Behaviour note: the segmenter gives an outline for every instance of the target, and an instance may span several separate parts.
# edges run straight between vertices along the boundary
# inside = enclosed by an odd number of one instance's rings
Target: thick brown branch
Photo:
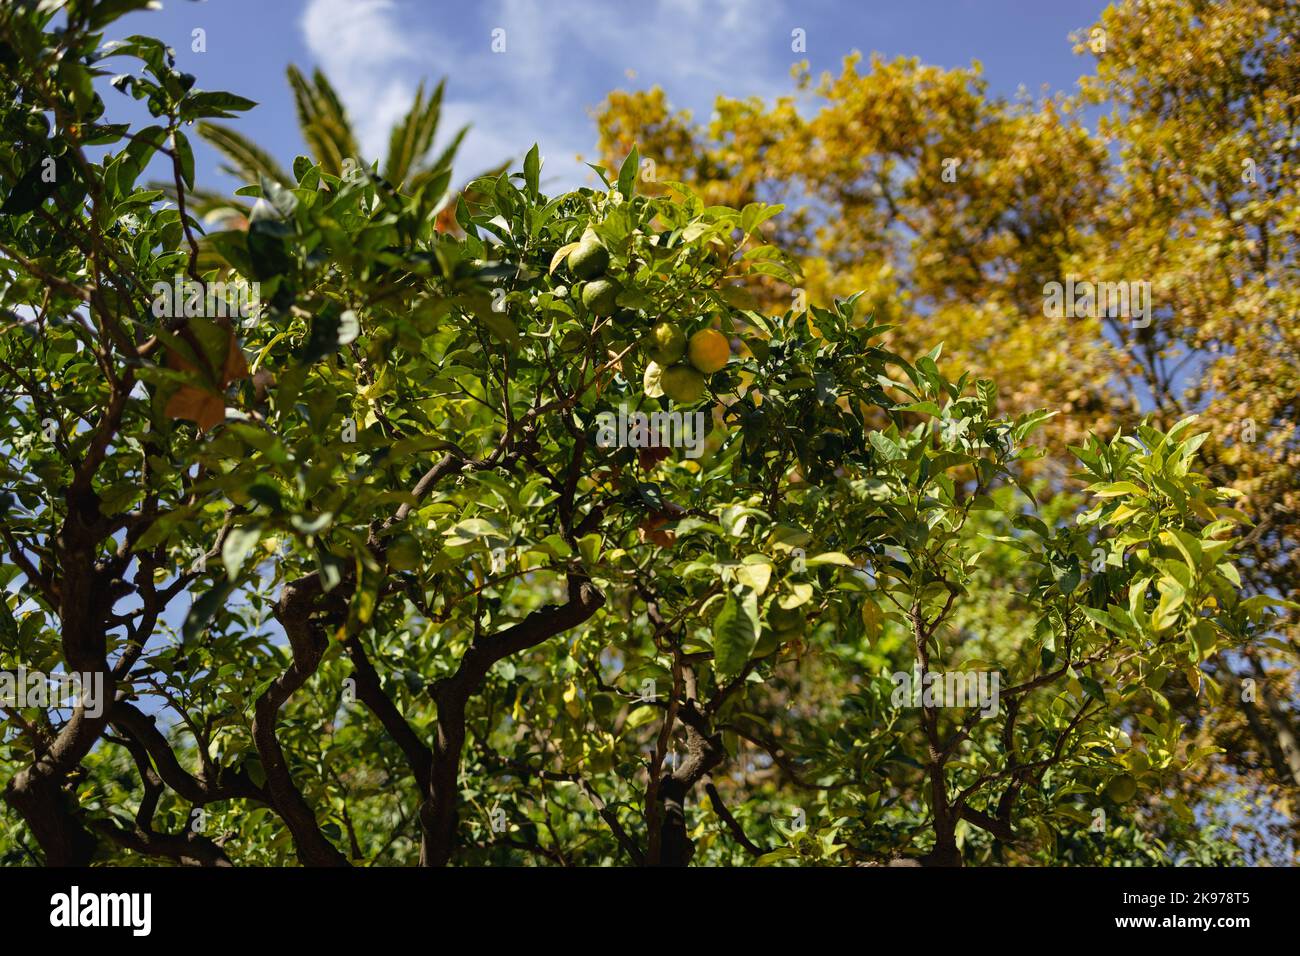
[[[574,573],[568,576],[568,601],[561,606],[548,605],[530,613],[522,621],[494,635],[476,640],[466,652],[455,674],[436,685],[434,692],[438,707],[438,727],[430,786],[420,812],[422,830],[421,865],[444,865],[449,861],[455,838],[459,765],[465,738],[465,714],[467,701],[479,689],[492,666],[507,656],[537,645],[586,621],[605,603],[605,596],[585,575]]]
[[[710,781],[705,788],[714,810],[728,828],[738,843],[749,853],[756,856],[761,856],[765,851],[750,840],[741,825],[731,813],[723,801],[715,785]]]
[[[313,811],[294,781],[276,733],[276,722],[280,708],[315,672],[327,643],[320,626],[308,619],[322,590],[318,575],[313,574],[285,585],[275,613],[288,637],[292,653],[292,663],[256,701],[252,735],[265,771],[271,802],[291,832],[299,860],[306,866],[347,866],[347,859],[322,833]]]
[[[432,770],[433,752],[411,727],[390,697],[384,692],[380,679],[358,638],[354,635],[348,638],[345,647],[353,663],[357,696],[370,710],[401,749],[422,792],[428,789]]]

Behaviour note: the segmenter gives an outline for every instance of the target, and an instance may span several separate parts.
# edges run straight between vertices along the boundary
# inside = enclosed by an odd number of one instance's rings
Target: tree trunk
[[[1283,709],[1274,695],[1270,693],[1267,684],[1267,676],[1262,664],[1256,657],[1252,656],[1251,663],[1256,676],[1260,697],[1268,714],[1276,742],[1276,752],[1275,761],[1279,775],[1288,786],[1300,786],[1300,743],[1290,717]]]

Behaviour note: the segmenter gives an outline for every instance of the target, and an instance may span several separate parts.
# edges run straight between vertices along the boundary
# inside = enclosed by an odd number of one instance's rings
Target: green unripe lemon
[[[1121,774],[1111,779],[1106,786],[1106,794],[1117,803],[1124,803],[1132,799],[1136,793],[1137,787],[1135,779],[1130,774]]]
[[[567,264],[570,272],[575,278],[584,280],[593,279],[603,275],[609,263],[609,253],[597,240],[585,240],[567,256]]]
[[[762,658],[774,653],[780,646],[784,638],[781,634],[769,628],[764,627],[752,653],[753,658]]]
[[[389,541],[386,551],[386,559],[390,568],[396,571],[409,571],[419,567],[422,561],[422,555],[419,543],[414,537],[408,534],[399,534]]]
[[[677,364],[666,369],[661,373],[660,382],[663,392],[675,402],[684,403],[691,403],[699,400],[705,393],[706,382],[704,376],[687,364]]]
[[[668,321],[660,321],[653,326],[643,340],[650,359],[661,366],[668,367],[678,362],[685,353],[687,345],[686,337],[680,328]]]
[[[773,604],[768,611],[768,622],[773,629],[780,632],[801,632],[804,624],[804,615],[800,609],[796,608],[785,609],[777,604]]]
[[[587,283],[584,287],[582,293],[582,303],[590,313],[599,316],[611,316],[617,307],[616,300],[619,290],[618,285],[610,280],[601,278]]]

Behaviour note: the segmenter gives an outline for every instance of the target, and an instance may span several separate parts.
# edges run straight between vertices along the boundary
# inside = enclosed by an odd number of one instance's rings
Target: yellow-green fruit
[[[616,299],[620,289],[617,284],[604,278],[591,281],[584,286],[582,293],[582,303],[590,313],[599,316],[610,316],[617,308]]]
[[[660,384],[665,394],[676,402],[689,403],[699,400],[705,393],[706,382],[704,376],[687,364],[677,364],[662,371],[660,378]]]
[[[609,252],[596,240],[584,240],[578,247],[571,252],[567,258],[567,264],[570,272],[575,278],[584,280],[593,279],[604,274],[609,262]]]
[[[782,635],[774,631],[770,627],[763,629],[752,653],[753,658],[762,658],[774,653],[780,646],[784,639]]]
[[[1111,779],[1106,787],[1107,795],[1114,801],[1118,803],[1124,803],[1133,798],[1136,793],[1137,787],[1135,779],[1130,774],[1121,774]]]
[[[711,329],[702,329],[693,334],[689,340],[688,357],[691,364],[700,372],[706,375],[719,371],[726,365],[730,355],[730,348],[727,338],[718,331]]]
[[[801,632],[804,624],[804,614],[799,608],[786,609],[781,607],[777,604],[773,604],[768,611],[768,621],[770,626],[778,632]]]
[[[763,629],[753,653],[754,657],[764,657],[776,651],[782,644],[800,637],[804,632],[805,619],[802,609],[782,609],[778,604],[773,604],[767,611],[767,624]]]
[[[396,571],[410,571],[420,566],[422,559],[422,554],[418,541],[412,536],[408,534],[398,534],[388,543],[386,551],[386,559],[390,568]]]
[[[660,321],[653,326],[645,337],[644,342],[649,358],[660,366],[667,367],[679,361],[685,353],[687,344],[686,336],[679,327],[670,322]]]

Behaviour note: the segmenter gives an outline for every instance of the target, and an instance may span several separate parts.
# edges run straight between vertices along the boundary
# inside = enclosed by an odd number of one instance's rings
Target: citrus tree
[[[1171,680],[1210,707],[1220,689],[1202,664],[1266,626],[1264,601],[1239,597],[1230,495],[1195,472],[1193,422],[1088,441],[1077,450],[1086,488],[1074,509],[1040,510],[1023,468],[1039,454],[1024,442],[1048,413],[1002,414],[993,382],[943,375],[938,347],[912,361],[883,347],[886,331],[855,296],[804,310],[755,310],[748,288],[799,279],[761,231],[779,207],[709,205],[682,183],[642,196],[635,150],[595,188],[545,197],[536,146],[516,173],[478,180],[455,203],[456,230],[439,231],[426,196],[371,172],[343,176],[300,156],[287,183],[263,175],[238,191],[253,203],[246,227],[205,234],[186,204],[195,176],[185,128],[254,105],[178,72],[165,45],[144,36],[104,42],[115,15],[137,4],[81,2],[0,10],[3,322],[3,541],[0,665],[39,676],[76,672],[81,690],[67,700],[17,691],[3,701],[4,860],[55,863],[167,861],[191,864],[508,863],[869,862],[1058,861],[1099,809],[1121,818],[1138,790],[1154,794],[1205,754],[1183,742],[1165,694]],[[978,585],[993,564],[1025,629],[982,628]],[[142,129],[108,121],[106,95],[143,99],[155,121]],[[141,182],[151,164],[172,178],[175,203]]]
[[[1296,255],[1296,4],[1270,0],[1205,3],[1194,0],[1113,3],[1074,37],[1060,37],[1062,57],[1073,47],[1084,75],[1077,89],[1009,99],[993,93],[979,63],[948,70],[908,58],[848,56],[840,70],[817,75],[800,66],[789,94],[771,101],[722,95],[707,123],[673,107],[662,89],[611,91],[598,115],[601,153],[613,163],[636,143],[661,179],[686,181],[710,202],[742,205],[755,200],[788,204],[786,214],[766,226],[765,236],[799,261],[803,296],[817,305],[861,290],[866,308],[891,325],[890,348],[914,354],[944,340],[946,372],[999,377],[1006,411],[1057,410],[1041,434],[1052,453],[1035,467],[1046,499],[1064,492],[1058,511],[1080,490],[1059,463],[1091,433],[1135,428],[1145,415],[1163,430],[1194,413],[1210,436],[1199,453],[1212,480],[1244,493],[1237,505],[1253,519],[1241,565],[1244,587],[1260,597],[1300,597],[1296,560]],[[1260,800],[1272,809],[1246,823],[1259,852],[1277,861],[1295,861],[1300,775],[1300,722],[1296,721],[1297,616],[1292,611],[1266,639],[1209,665],[1231,691],[1232,704],[1207,713],[1192,696],[1171,697],[1193,735],[1223,751],[1178,782],[1193,805]],[[1070,278],[1149,283],[1149,314],[1142,319],[1093,313],[1053,319],[1045,311],[1045,287]],[[791,290],[774,281],[756,290],[768,307],[788,307]],[[1007,582],[990,581],[986,601],[998,603]]]

